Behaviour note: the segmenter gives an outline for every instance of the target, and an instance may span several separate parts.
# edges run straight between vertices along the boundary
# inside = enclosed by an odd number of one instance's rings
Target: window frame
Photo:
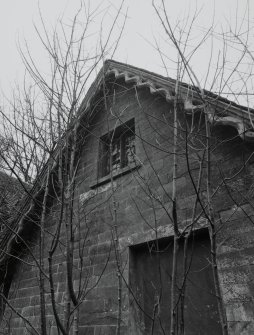
[[[116,127],[112,130],[100,137],[99,142],[97,166],[97,177],[96,181],[90,184],[90,189],[96,189],[102,185],[110,182],[112,177],[113,180],[131,172],[132,171],[137,169],[141,167],[141,163],[135,159],[136,155],[137,144],[136,140],[135,131],[135,118],[132,118]],[[129,133],[134,135],[134,140],[135,150],[133,162],[120,167],[120,169],[107,174],[103,175],[102,171],[103,167],[102,166],[106,159],[102,157],[103,151],[106,151],[105,146],[106,142],[110,140],[113,137],[117,138],[121,133],[123,129],[126,129]]]
[[[120,125],[106,134],[100,138],[99,147],[98,173],[99,179],[106,177],[112,173],[115,174],[121,173],[125,168],[135,163],[135,159],[133,159],[133,162],[129,163],[128,159],[126,159],[126,155],[127,147],[126,143],[128,138],[133,137],[134,147],[134,151],[133,155],[135,155],[135,146],[136,148],[135,139],[135,119],[133,118]],[[119,141],[119,155],[120,167],[115,169],[113,165],[113,155],[110,151],[110,145],[112,146],[116,144]]]

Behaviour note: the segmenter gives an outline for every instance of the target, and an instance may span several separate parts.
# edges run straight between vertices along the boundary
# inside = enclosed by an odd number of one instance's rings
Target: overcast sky
[[[39,1],[33,0],[1,0],[0,5],[0,36],[1,42],[0,87],[7,95],[16,82],[22,82],[24,70],[18,50],[18,42],[23,48],[26,41],[38,65],[43,67],[47,60],[43,59],[40,43],[35,33],[34,24],[39,24],[39,5],[43,17],[48,27],[53,27],[58,18],[62,16],[65,22],[71,19],[79,7],[80,0],[43,0]],[[128,17],[122,38],[114,59],[166,75],[166,73],[158,53],[153,46],[156,41],[167,57],[176,60],[174,52],[167,42],[166,37],[156,16],[150,0],[125,0],[123,14],[128,7]],[[212,24],[215,31],[227,31],[230,24],[233,28],[237,20],[238,27],[242,24],[241,31],[245,30],[248,20],[251,28],[253,24],[254,6],[253,1],[250,1],[249,14],[249,21],[246,15],[243,23],[241,20],[247,7],[247,0],[238,1],[234,0],[166,0],[169,20],[173,27],[179,20],[179,26],[184,23],[187,16],[192,16],[196,8],[201,11],[193,27],[190,43],[192,50]],[[191,61],[193,67],[203,83],[206,76],[208,60],[211,54],[211,48],[214,52],[214,58],[218,57],[222,44],[218,45],[218,38],[207,40],[206,44],[201,47],[198,56]],[[105,28],[113,18],[120,0],[103,1],[91,0],[91,6],[101,5],[100,10],[109,8],[105,19]],[[175,77],[173,62],[168,62],[168,76]],[[94,32],[98,32],[102,18],[98,15],[98,22],[94,22]],[[232,59],[237,58],[232,49],[228,48],[228,54],[232,53]]]

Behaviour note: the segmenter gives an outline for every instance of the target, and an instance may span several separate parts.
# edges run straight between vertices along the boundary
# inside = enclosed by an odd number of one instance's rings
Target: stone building
[[[44,288],[45,321],[48,334],[57,334],[69,325],[70,333],[79,329],[81,335],[138,334],[169,334],[171,321],[175,319],[175,335],[185,328],[185,334],[224,334],[235,334],[254,334],[253,275],[254,271],[253,182],[253,144],[252,111],[207,91],[200,92],[198,88],[147,71],[114,61],[106,61],[83,101],[76,119],[37,180],[31,192],[33,199],[26,198],[19,216],[5,232],[6,237],[1,245],[2,329],[7,334],[41,333],[42,277]],[[60,161],[64,166],[62,173],[63,181],[59,176]]]

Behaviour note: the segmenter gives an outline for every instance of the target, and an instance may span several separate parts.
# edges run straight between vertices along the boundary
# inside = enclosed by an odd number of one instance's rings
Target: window
[[[164,238],[157,241],[137,245],[130,248],[130,285],[132,294],[130,296],[131,312],[130,314],[133,334],[152,334],[161,335],[170,333],[170,313],[173,243],[173,239],[168,238]],[[177,268],[177,286],[176,291],[177,300],[176,310],[178,327],[183,326],[186,335],[207,334],[205,335],[222,334],[217,304],[210,257],[210,241],[208,231],[205,230],[193,233],[189,240],[187,251],[187,265],[184,272],[184,241],[181,241],[179,246]],[[185,287],[184,296],[180,296],[184,279],[185,281]]]
[[[100,148],[99,153],[100,157],[99,162],[99,178],[109,175],[112,169],[113,174],[117,174],[119,172],[124,168],[134,163],[135,149],[135,126],[134,119],[132,119],[127,122],[119,126],[115,129],[101,138],[100,141]]]

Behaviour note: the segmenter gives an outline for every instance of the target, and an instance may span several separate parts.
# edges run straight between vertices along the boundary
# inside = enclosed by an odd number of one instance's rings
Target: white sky
[[[18,40],[22,47],[26,40],[37,64],[43,68],[47,61],[43,56],[42,50],[33,26],[39,22],[38,3],[47,26],[54,26],[58,18],[63,14],[65,23],[73,16],[79,6],[80,0],[42,0],[38,2],[34,0],[0,0],[0,31],[1,51],[0,74],[0,88],[7,96],[10,91],[10,87],[14,87],[15,82],[21,83],[24,75],[24,68],[17,48]],[[156,16],[150,0],[126,0],[123,8],[128,8],[128,17],[123,35],[118,49],[114,58],[119,61],[124,62],[165,75],[166,73],[158,53],[152,46],[156,38],[164,53],[175,61],[176,55],[173,49],[166,42],[166,37]],[[234,27],[236,23],[239,28],[242,22],[241,32],[246,30],[248,20],[252,29],[254,12],[254,1],[250,1],[249,14],[249,21],[245,16],[245,21],[241,22],[248,0],[196,0],[166,0],[169,20],[173,27],[180,18],[179,27],[188,15],[192,18],[195,8],[201,9],[199,16],[193,27],[190,43],[192,50],[214,20],[213,25],[216,31],[227,30],[227,23]],[[222,44],[218,44],[217,39],[212,41],[211,37],[205,45],[201,47],[196,57],[191,60],[191,64],[203,84],[204,82],[212,47],[214,60],[218,58],[218,54],[222,55]],[[120,0],[103,1],[91,0],[91,7],[101,3],[101,9],[111,6],[105,19],[105,25],[112,21],[116,8],[120,4]],[[238,56],[235,50],[228,47],[229,60],[236,60]],[[175,77],[175,71],[172,62],[168,62],[168,76]],[[241,60],[246,66],[243,71],[251,73],[252,72],[247,59]],[[94,24],[94,31],[99,31],[99,26],[101,22],[100,16]],[[229,61],[225,66],[231,70],[235,65]],[[210,73],[216,71],[215,61]],[[253,39],[253,30],[249,40]],[[229,91],[226,85],[224,91]],[[247,87],[252,89],[251,83]],[[237,86],[242,91],[243,87]],[[242,98],[238,101],[243,103]],[[251,81],[252,77],[247,79]]]

